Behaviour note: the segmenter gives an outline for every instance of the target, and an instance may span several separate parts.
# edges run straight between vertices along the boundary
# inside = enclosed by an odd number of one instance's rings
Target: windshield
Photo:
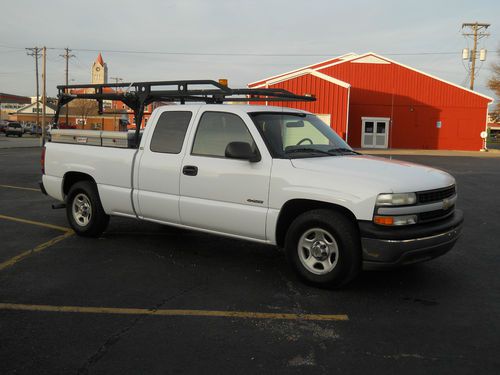
[[[268,112],[255,112],[249,114],[262,135],[273,156],[277,158],[298,158],[328,156],[335,156],[347,154],[357,154],[331,128],[314,115],[302,113]]]

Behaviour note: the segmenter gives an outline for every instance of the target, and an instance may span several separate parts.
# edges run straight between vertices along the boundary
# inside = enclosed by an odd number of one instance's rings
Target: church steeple
[[[102,55],[100,52],[96,60],[96,63],[97,61],[100,65],[104,66],[104,62],[102,56]]]
[[[107,65],[104,61],[100,52],[92,66],[92,84],[103,84],[108,82],[108,72]]]

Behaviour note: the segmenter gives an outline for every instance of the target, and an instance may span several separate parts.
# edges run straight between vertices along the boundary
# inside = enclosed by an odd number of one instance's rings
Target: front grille
[[[423,212],[418,215],[419,219],[419,222],[424,222],[442,219],[448,216],[454,211],[455,207],[451,205],[451,207],[445,210],[441,209],[442,210],[437,210],[425,212]]]
[[[445,188],[419,192],[417,194],[418,203],[423,204],[441,201],[446,198],[448,198],[456,194],[456,190],[455,185]]]

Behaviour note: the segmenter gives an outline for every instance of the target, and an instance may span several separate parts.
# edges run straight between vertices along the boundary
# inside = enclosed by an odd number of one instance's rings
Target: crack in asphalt
[[[122,337],[137,325],[141,321],[151,316],[145,315],[136,317],[130,324],[129,324],[119,331],[113,334],[97,349],[95,353],[88,358],[85,362],[77,371],[77,375],[89,375],[90,367],[96,364],[115,344],[119,342]],[[190,292],[202,285],[204,283],[199,283],[191,287],[183,290],[169,297],[165,298],[149,310],[154,312],[162,308],[164,305],[172,300]]]

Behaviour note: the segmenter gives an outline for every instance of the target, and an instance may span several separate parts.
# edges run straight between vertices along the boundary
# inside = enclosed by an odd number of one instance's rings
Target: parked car
[[[31,128],[31,123],[23,123],[25,124],[21,124],[23,131],[23,133],[29,133]]]
[[[24,131],[20,123],[16,122],[11,122],[7,125],[6,130],[6,136],[14,135],[15,136],[22,137]]]
[[[32,135],[41,135],[41,127],[36,125],[37,124],[32,124],[28,132]]]
[[[6,128],[8,124],[8,121],[3,120],[1,121],[0,122],[0,133],[4,133],[6,132]]]

